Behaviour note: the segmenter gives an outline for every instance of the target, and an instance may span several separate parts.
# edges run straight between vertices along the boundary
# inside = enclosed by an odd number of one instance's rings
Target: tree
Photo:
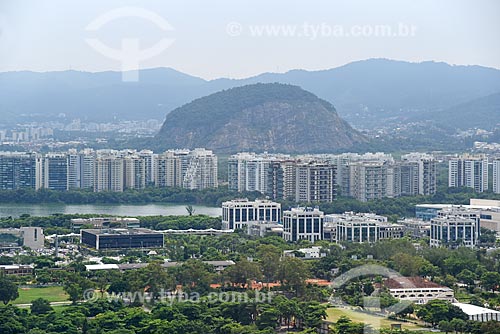
[[[168,275],[168,274],[161,264],[160,262],[153,262],[143,269],[145,280],[144,282],[147,287],[154,300],[161,296],[161,291],[171,289],[174,287],[174,282],[172,277]]]
[[[267,283],[268,283],[276,279],[279,267],[279,262],[281,255],[281,250],[277,247],[273,245],[262,245],[258,247],[257,255],[258,254],[259,261],[262,271]]]
[[[189,216],[193,216],[193,214],[194,214],[196,210],[194,209],[192,205],[188,205],[184,208],[186,208],[186,212],[187,211]]]
[[[478,278],[476,274],[468,269],[464,269],[457,275],[457,279],[464,283],[468,285],[474,285],[474,281]]]
[[[457,332],[461,332],[465,331],[466,327],[466,321],[462,319],[456,318],[455,318],[450,321],[450,326]]]
[[[341,316],[337,321],[334,326],[336,333],[341,334],[363,334],[365,329],[365,325],[362,323],[355,323],[347,317],[345,316]]]
[[[291,290],[295,291],[296,295],[300,294],[305,286],[305,280],[310,277],[310,272],[307,263],[302,260],[295,258],[285,257],[280,263],[278,271],[278,277],[282,284],[291,288]]]
[[[212,281],[213,273],[213,268],[199,260],[190,259],[182,264],[181,266],[175,269],[177,273],[177,281],[183,286],[194,290],[200,293],[208,291]]]
[[[454,328],[450,322],[446,320],[441,320],[438,325],[439,330],[444,331],[442,332],[448,333],[454,330]]]
[[[277,296],[273,301],[279,313],[280,323],[286,322],[287,328],[289,328],[293,318],[298,318],[301,313],[300,305],[296,299],[289,299],[283,296]]]
[[[322,305],[317,302],[311,302],[307,303],[301,303],[300,305],[303,323],[306,328],[318,328],[324,318],[325,320],[327,316],[326,310],[326,306]]]
[[[225,275],[232,283],[244,285],[248,283],[249,280],[259,280],[262,276],[259,265],[257,263],[251,262],[245,259],[243,259],[232,266],[226,269],[224,273]]]
[[[73,304],[76,304],[81,298],[83,293],[83,289],[77,284],[75,283],[71,283],[67,284],[63,287],[64,291],[68,294],[70,302],[71,300]]]
[[[499,289],[500,281],[500,273],[496,272],[485,272],[481,277],[481,283],[484,289],[487,290],[491,290],[496,291]]]
[[[32,314],[36,314],[39,315],[48,313],[53,310],[48,300],[42,298],[38,298],[38,299],[33,300],[31,305],[30,308]]]
[[[444,320],[449,321],[456,318],[458,319],[467,320],[468,316],[459,308],[451,304],[450,302],[442,300],[431,300],[420,308],[417,313],[418,317],[434,326]]]
[[[256,322],[257,327],[261,330],[266,329],[275,329],[278,324],[278,320],[279,314],[278,310],[272,307],[268,307],[262,311]]]
[[[18,286],[13,282],[4,274],[0,274],[0,301],[2,301],[5,305],[19,297],[18,288]]]

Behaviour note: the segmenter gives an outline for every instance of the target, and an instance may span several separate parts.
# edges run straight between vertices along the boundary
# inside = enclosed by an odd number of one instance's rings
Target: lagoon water
[[[28,214],[32,216],[47,216],[58,213],[65,214],[103,214],[121,216],[142,216],[165,215],[187,215],[186,205],[176,204],[156,204],[134,205],[108,204],[85,204],[79,205],[57,204],[0,204],[0,217],[8,217],[10,216],[17,217],[23,214]],[[196,214],[203,214],[216,217],[221,215],[222,211],[220,207],[212,207],[193,205]]]

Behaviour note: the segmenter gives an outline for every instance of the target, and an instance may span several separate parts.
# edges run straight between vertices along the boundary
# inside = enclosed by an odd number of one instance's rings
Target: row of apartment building
[[[218,186],[217,171],[217,156],[211,151],[203,149],[167,151],[161,154],[156,154],[149,150],[137,151],[125,150],[121,151],[111,150],[93,150],[87,149],[80,151],[72,150],[62,153],[50,153],[44,154],[16,152],[0,152],[0,189],[21,189],[25,188],[38,189],[44,188],[53,190],[90,189],[97,191],[115,191],[120,192],[126,189],[142,189],[148,186],[165,187],[179,187],[189,189],[197,189],[214,188]]]
[[[228,173],[229,189],[237,191],[258,191],[274,200],[284,199],[299,202],[332,202],[338,193],[356,198],[362,201],[387,197],[422,195],[434,194],[436,190],[437,175],[436,162],[432,156],[427,154],[414,153],[403,156],[400,161],[395,161],[390,154],[378,153],[357,154],[349,153],[338,155],[308,155],[292,157],[288,155],[274,154],[237,153],[228,159]]]
[[[483,192],[488,190],[489,178],[489,161],[487,156],[482,154],[478,155],[474,155],[464,154],[449,160],[449,166],[448,183],[449,187],[466,187],[474,189],[475,192]],[[498,194],[500,191],[500,158],[495,158],[491,160],[493,179],[493,192]]]

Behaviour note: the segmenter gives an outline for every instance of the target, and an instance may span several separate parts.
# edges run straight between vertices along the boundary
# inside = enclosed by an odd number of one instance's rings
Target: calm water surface
[[[32,216],[48,216],[56,213],[69,214],[104,214],[122,216],[141,216],[164,215],[187,215],[186,205],[176,204],[148,204],[144,205],[96,204],[68,205],[66,204],[0,204],[0,217],[6,217],[10,216],[17,217],[23,214],[28,214]],[[203,214],[216,217],[221,215],[222,211],[220,207],[212,207],[193,205],[196,214]]]

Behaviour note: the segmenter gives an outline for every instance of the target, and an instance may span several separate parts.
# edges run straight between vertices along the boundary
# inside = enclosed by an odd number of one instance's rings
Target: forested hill
[[[353,147],[357,144],[366,142],[365,137],[351,127],[347,122],[340,118],[332,104],[296,86],[274,83],[269,84],[254,84],[222,91],[193,101],[169,113],[160,132],[155,139],[155,144],[163,149],[186,147],[190,148],[205,147],[219,152],[228,153],[247,150],[298,153],[315,152],[329,152]]]

